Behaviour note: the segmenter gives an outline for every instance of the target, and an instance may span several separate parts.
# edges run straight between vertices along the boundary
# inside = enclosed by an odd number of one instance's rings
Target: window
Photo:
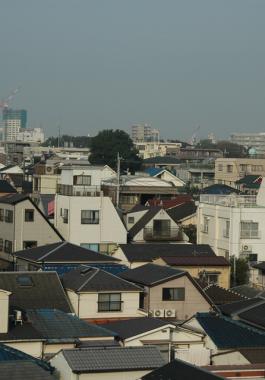
[[[208,233],[209,231],[209,220],[210,218],[205,216],[204,219],[203,225],[202,228],[202,232],[204,233]]]
[[[91,184],[91,176],[85,175],[78,175],[73,177],[73,181],[74,185],[83,185],[90,186]]]
[[[0,221],[4,221],[4,209],[0,209]]]
[[[99,244],[97,243],[82,243],[79,245],[83,248],[84,248],[97,252],[99,252]]]
[[[33,248],[37,247],[37,241],[23,241],[23,249],[26,249]]]
[[[98,295],[98,312],[104,312],[121,311],[121,305],[122,303],[121,298],[121,294],[119,293],[103,293]]]
[[[0,238],[0,251],[4,250],[3,249],[3,245],[4,243],[2,238]]]
[[[4,252],[8,253],[12,253],[12,242],[7,240],[5,240],[4,247]]]
[[[209,285],[212,284],[218,284],[218,280],[219,278],[220,272],[208,272],[204,270],[205,271],[200,272],[199,275],[200,280],[201,280],[205,283]]]
[[[249,221],[242,221],[241,224],[241,235],[240,233],[241,238],[250,239],[260,238],[259,229],[259,225],[257,222]]]
[[[184,301],[185,299],[185,288],[181,287],[177,288],[163,288],[162,291],[162,300],[165,301]]]
[[[27,275],[19,275],[16,279],[17,284],[20,286],[25,287],[29,287],[33,286],[33,284],[32,277]]]
[[[69,210],[68,209],[64,209],[63,212],[63,223],[67,224],[68,222],[68,218]]]
[[[34,210],[32,209],[26,209],[25,212],[25,222],[33,222],[34,220]]]
[[[81,224],[99,224],[99,210],[81,210]]]
[[[218,171],[223,171],[223,164],[218,164]]]
[[[227,238],[229,238],[230,226],[230,222],[231,221],[227,220],[225,222],[225,227],[223,236]]]
[[[13,223],[13,211],[11,210],[5,210],[5,222],[9,223]]]
[[[228,173],[232,173],[233,171],[233,165],[227,165],[227,171]]]
[[[134,222],[134,217],[128,217],[128,222],[129,224],[133,224]]]

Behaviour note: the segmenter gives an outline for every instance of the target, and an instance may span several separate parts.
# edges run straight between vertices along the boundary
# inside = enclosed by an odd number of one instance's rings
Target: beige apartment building
[[[215,183],[228,185],[229,186],[235,187],[235,182],[241,178],[247,175],[258,175],[265,176],[265,159],[240,158],[218,158],[215,162]]]

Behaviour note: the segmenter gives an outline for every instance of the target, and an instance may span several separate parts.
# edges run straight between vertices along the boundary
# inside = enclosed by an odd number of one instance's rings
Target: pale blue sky
[[[47,135],[57,134],[56,124],[60,123],[63,133],[92,135],[104,128],[119,128],[127,130],[131,124],[141,122],[151,123],[154,128],[160,128],[162,136],[188,139],[197,125],[201,125],[200,136],[206,136],[210,131],[222,138],[235,131],[265,131],[265,0],[0,0],[0,98],[4,97],[20,83],[21,89],[12,103],[12,107],[23,107],[29,110],[29,125],[33,127],[42,124]]]

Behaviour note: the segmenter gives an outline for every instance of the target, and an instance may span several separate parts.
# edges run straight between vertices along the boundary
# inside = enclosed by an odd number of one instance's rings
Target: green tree
[[[224,154],[224,157],[231,158],[240,158],[247,157],[248,153],[247,154],[247,149],[243,146],[233,143],[232,142],[223,140],[224,141],[219,141],[216,145],[217,148],[221,150]]]
[[[137,151],[134,146],[132,141],[127,133],[122,130],[103,130],[99,132],[96,136],[91,138],[91,142],[90,149],[91,154],[88,160],[93,164],[106,164],[110,166],[114,169],[116,169],[117,163],[117,155],[119,152],[121,159],[121,169],[125,170],[128,169],[133,172],[139,169],[141,165],[141,159],[137,155]]]
[[[242,258],[237,258],[231,257],[230,261],[231,269],[231,284],[234,286],[246,284],[248,283],[249,275],[249,265],[247,260]],[[235,272],[235,277],[234,274],[234,270]]]

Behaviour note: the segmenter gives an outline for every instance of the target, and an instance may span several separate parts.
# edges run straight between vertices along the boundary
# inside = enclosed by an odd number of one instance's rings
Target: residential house
[[[239,285],[232,288],[230,288],[234,291],[247,298],[253,298],[260,297],[265,298],[265,291],[261,289],[254,287],[251,286],[247,284],[245,285]]]
[[[207,285],[213,282],[228,289],[230,282],[230,267],[228,262],[223,258],[216,256],[210,245],[196,244],[164,244],[160,243],[152,244],[138,244],[132,244],[120,245],[118,249],[113,253],[113,257],[120,259],[122,264],[126,265],[132,269],[148,263],[156,262],[157,264],[170,266],[174,268],[180,268],[190,273],[192,277],[202,278]]]
[[[244,194],[255,195],[258,193],[259,188],[262,181],[262,176],[258,175],[246,175],[246,176],[240,179],[235,182],[237,189],[244,193]]]
[[[0,344],[0,379],[3,380],[9,379],[16,380],[23,380],[27,379],[38,380],[56,380],[57,378],[54,373],[54,368],[48,363],[43,360],[37,359],[21,351],[15,349],[3,344]]]
[[[222,195],[239,194],[240,192],[240,190],[230,186],[222,184],[215,184],[206,187],[200,191],[200,194],[215,195]]]
[[[262,330],[251,327],[245,324],[227,317],[213,313],[198,313],[188,321],[184,322],[183,326],[203,333],[206,335],[205,340],[205,345],[211,352],[211,358],[213,361],[213,355],[225,352],[223,351],[236,350],[246,348],[260,348],[265,349],[265,334]]]
[[[133,282],[144,289],[140,302],[140,307],[150,315],[157,317],[168,318],[171,320],[185,320],[189,318],[198,311],[207,311],[211,310],[213,306],[211,301],[188,272],[171,268],[166,266],[161,266],[153,264],[148,264],[126,271],[119,274],[123,279]]]
[[[104,325],[107,329],[115,332],[117,334],[117,338],[121,343],[123,347],[142,346],[154,345],[158,348],[165,361],[170,361],[176,358],[181,358],[194,364],[201,365],[209,363],[209,351],[204,349],[204,335],[200,333],[189,331],[170,322],[164,319],[160,319],[152,317],[144,317],[112,322]]]
[[[153,371],[146,375],[142,377],[142,380],[179,380],[183,379],[188,380],[224,380],[224,378],[219,376],[199,367],[190,364],[185,361],[179,360],[175,360],[171,362],[158,369]]]
[[[15,258],[16,268],[19,271],[32,270],[30,271],[47,270],[55,270],[60,273],[63,273],[83,264],[91,265],[96,264],[106,264],[104,265],[119,263],[119,260],[108,255],[104,255],[94,251],[63,241],[65,242],[61,242],[15,252],[14,254]]]
[[[162,156],[155,156],[157,157],[152,157],[145,159],[144,159],[142,164],[143,168],[148,168],[152,167],[170,170],[170,171],[174,171],[180,165],[180,161],[178,158],[171,156],[166,156],[160,157]]]
[[[159,351],[156,347],[130,347],[126,348],[116,347],[99,347],[97,348],[88,348],[67,350],[63,350],[53,357],[50,362],[56,369],[59,373],[62,379],[81,380],[94,380],[101,379],[108,380],[117,379],[136,380],[153,370],[160,367],[165,363]]]
[[[0,198],[0,251],[10,254],[18,250],[35,247],[41,245],[49,244],[57,242],[61,242],[64,239],[54,226],[48,221],[40,210],[27,195],[19,194],[9,194]]]
[[[216,254],[228,258],[232,256],[239,257],[243,257],[255,262],[265,260],[264,248],[265,246],[264,222],[265,212],[265,184],[262,183],[257,198],[255,196],[237,195],[201,195],[197,213],[198,226],[197,233],[197,242],[200,244],[208,244],[212,247]]]
[[[245,158],[217,158],[215,161],[215,183],[224,184],[231,186],[236,187],[236,182],[247,175],[254,175],[265,176],[265,159]]]
[[[243,302],[249,298],[243,296],[236,292],[231,289],[224,288],[216,284],[210,284],[203,288],[204,291],[214,304],[220,308],[223,305],[227,306],[238,302]]]
[[[140,309],[140,296],[142,289],[138,286],[112,274],[100,269],[86,266],[82,266],[63,275],[62,282],[74,310],[77,315],[82,319],[98,323],[103,323],[109,320],[116,320],[144,316],[147,314]]]
[[[135,242],[139,242],[174,241],[182,240],[182,234],[178,225],[170,216],[167,211],[160,207],[150,207],[145,210],[141,210],[136,212],[131,212],[127,214],[127,222],[129,229],[128,233],[129,239]]]
[[[147,168],[145,172],[152,177],[167,181],[167,182],[171,182],[175,187],[183,187],[185,184],[185,182],[183,181],[167,169],[163,169],[154,167]]]
[[[212,369],[216,366],[229,366],[226,368],[222,368],[229,371],[229,375],[235,377],[237,375],[230,371],[235,368],[238,375],[243,369],[246,371],[245,376],[249,379],[253,373],[255,379],[264,374],[264,367],[256,366],[256,368],[248,365],[264,364],[264,348],[236,348],[233,350],[225,351],[212,355],[212,361],[215,365],[211,367]],[[263,369],[263,372],[260,371]]]
[[[174,198],[178,192],[178,188],[176,187],[170,182],[157,178],[139,175],[122,175],[120,179],[119,190],[119,198],[117,203],[117,178],[113,178],[109,180],[104,180],[102,187],[105,196],[109,196],[112,200],[114,204],[119,203],[119,207],[126,212],[133,208],[136,204],[140,204],[144,205],[150,198],[156,198],[167,199]]]
[[[65,240],[102,253],[108,253],[112,251],[118,243],[127,243],[127,231],[121,219],[110,198],[102,194],[100,184],[105,175],[108,175],[113,172],[109,167],[100,167],[101,169],[92,166],[87,168],[75,166],[71,167],[66,166],[62,168],[61,183],[55,198],[55,214],[54,223],[56,227],[61,233]]]

